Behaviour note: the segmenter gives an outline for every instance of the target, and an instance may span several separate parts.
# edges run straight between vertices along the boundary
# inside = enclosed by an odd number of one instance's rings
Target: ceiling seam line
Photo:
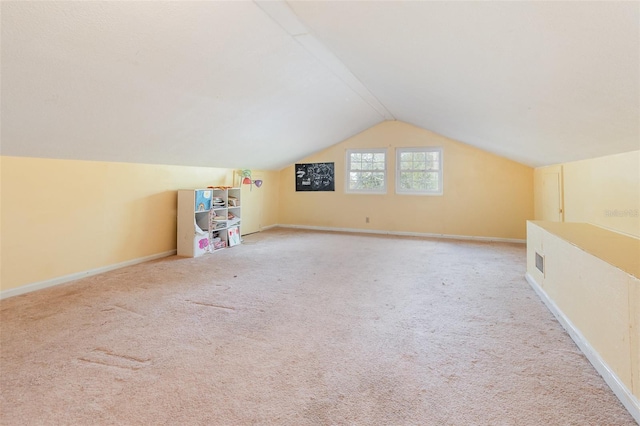
[[[344,84],[372,109],[386,121],[393,121],[398,120],[387,108],[342,61],[329,49],[314,36],[310,33],[308,28],[301,21],[285,0],[272,0],[268,2],[272,5],[280,4],[282,8],[288,11],[290,15],[304,32],[291,33],[284,24],[274,17],[268,10],[263,7],[263,1],[257,0],[252,1],[273,22],[277,25],[312,57],[321,64]],[[373,103],[369,101],[357,90],[336,72],[326,63],[306,47],[303,43],[297,39],[302,36],[307,36],[328,52],[359,84],[362,88],[375,102]]]
[[[340,58],[331,51],[330,51],[336,58],[361,85],[367,91],[369,95],[377,101],[384,111],[380,111],[377,107],[369,102],[365,98],[337,73],[333,71],[333,70],[306,48],[304,44],[297,39],[300,36],[305,36],[312,37],[317,40],[314,36],[309,33],[291,36],[299,45],[334,75],[355,93],[368,105],[378,113],[383,119],[387,120],[387,114],[393,121],[397,120],[396,118],[380,100],[367,87],[344,63]]]

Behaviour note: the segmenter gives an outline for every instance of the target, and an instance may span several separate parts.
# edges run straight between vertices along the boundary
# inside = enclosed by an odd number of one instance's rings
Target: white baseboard
[[[514,239],[494,237],[471,236],[427,233],[396,231],[374,230],[351,228],[341,228],[314,226],[301,225],[280,224],[272,226],[272,227],[276,226],[284,228],[288,228],[335,232],[362,233],[385,235],[410,236],[415,237],[436,238],[462,240],[480,241],[489,242],[499,242],[518,243],[525,244],[527,240],[521,239]]]
[[[261,227],[261,229],[259,230],[263,231],[271,229],[280,226],[276,224],[272,224],[274,225],[269,225]]]
[[[639,425],[640,423],[640,402],[609,367],[594,348],[590,344],[587,340],[568,318],[548,296],[544,290],[529,273],[525,273],[525,278],[543,302],[556,318],[598,372]]]
[[[137,264],[165,257],[177,254],[175,249],[165,252],[138,258],[123,262],[89,270],[63,276],[48,280],[33,283],[0,292],[0,300],[46,288],[69,282],[75,280],[95,275],[109,271]]]

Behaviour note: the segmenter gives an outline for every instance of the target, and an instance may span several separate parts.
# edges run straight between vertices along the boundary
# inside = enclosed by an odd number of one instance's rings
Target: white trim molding
[[[503,242],[525,244],[527,240],[521,239],[516,239],[493,237],[476,236],[454,235],[447,234],[425,233],[398,231],[374,230],[351,228],[343,228],[327,227],[303,225],[281,224],[277,227],[287,228],[312,230],[317,231],[341,232],[352,233],[361,233],[385,235],[408,236],[414,237],[433,238],[448,239],[472,241],[495,242]]]
[[[0,292],[0,300],[11,297],[20,295],[80,279],[117,269],[123,268],[129,266],[174,255],[176,254],[176,250],[172,250],[164,252],[118,263],[85,271],[75,273],[55,278],[25,285]]]
[[[579,330],[559,308],[555,303],[529,273],[525,273],[525,277],[530,285],[550,311],[556,318],[586,357],[605,381],[638,424],[640,424],[640,402],[609,367],[598,353],[590,344]]]

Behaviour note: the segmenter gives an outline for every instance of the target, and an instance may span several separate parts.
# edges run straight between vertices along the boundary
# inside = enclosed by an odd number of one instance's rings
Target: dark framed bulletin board
[[[324,163],[303,163],[295,164],[295,175],[296,191],[335,191],[335,171],[333,162],[328,162]]]

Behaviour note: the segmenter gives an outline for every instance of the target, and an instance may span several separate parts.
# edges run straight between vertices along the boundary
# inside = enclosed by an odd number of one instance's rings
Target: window
[[[346,162],[347,172],[346,193],[372,193],[377,194],[386,193],[386,149],[367,149],[365,150],[347,150],[347,155]]]
[[[396,151],[396,193],[403,194],[442,195],[443,191],[442,166],[442,148],[438,147],[423,147],[419,148],[398,148]]]

